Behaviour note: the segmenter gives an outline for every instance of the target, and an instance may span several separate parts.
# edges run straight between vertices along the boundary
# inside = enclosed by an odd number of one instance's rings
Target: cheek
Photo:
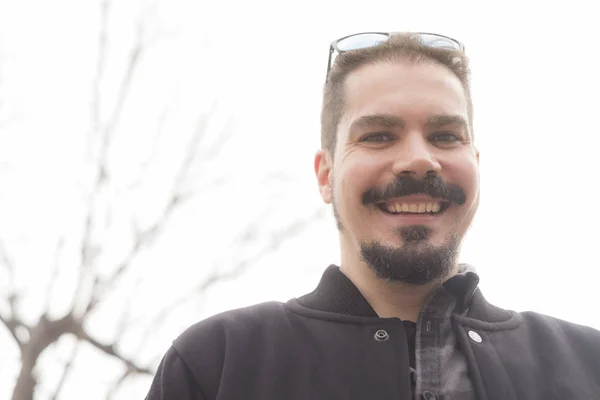
[[[478,208],[479,204],[479,177],[477,169],[471,169],[469,170],[464,170],[462,176],[463,178],[460,184],[465,192],[466,192],[467,198],[466,204],[464,204],[462,215],[470,224]]]
[[[343,173],[336,175],[335,180],[334,192],[336,199],[340,205],[343,203],[348,205],[349,209],[356,209],[357,206],[362,205],[362,197],[365,192],[373,187],[373,181],[366,172],[365,169],[358,166],[353,165],[343,169]]]
[[[392,173],[392,167],[393,163],[388,160],[390,158],[381,154],[377,154],[363,151],[356,151],[343,160],[343,164],[344,174],[348,183],[352,182],[358,188],[360,188],[364,191],[372,188],[378,184],[384,176]]]
[[[477,166],[472,166],[469,183],[469,189],[468,187],[469,192],[474,200],[473,199],[474,203],[478,204],[479,200],[479,171]]]
[[[450,177],[451,181],[456,182],[465,192],[471,203],[478,197],[479,187],[479,172],[477,163],[475,159],[471,160],[470,157],[464,159],[462,163],[457,164],[452,168]]]

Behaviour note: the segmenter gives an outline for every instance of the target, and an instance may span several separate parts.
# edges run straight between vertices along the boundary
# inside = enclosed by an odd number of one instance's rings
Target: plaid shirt
[[[472,267],[466,264],[461,264],[460,272],[449,280],[438,290],[430,295],[428,302],[420,314],[416,325],[415,342],[415,349],[416,371],[413,371],[414,397],[418,400],[475,400],[474,390],[468,374],[466,359],[458,347],[458,342],[451,323],[451,315],[455,313],[462,314],[468,312],[468,304],[471,295],[477,286],[479,280]]]
[[[466,359],[458,347],[458,341],[452,328],[451,319],[452,314],[467,314],[471,297],[477,287],[479,279],[472,266],[461,264],[457,275],[449,279],[437,290],[431,294],[419,316],[417,323],[403,321],[408,341],[410,362],[415,368],[411,371],[414,399],[419,400],[468,400],[475,399],[474,390],[468,374]],[[300,304],[308,308],[323,311],[358,316],[377,317],[376,313],[356,288],[337,266],[330,266],[315,291],[298,299]]]

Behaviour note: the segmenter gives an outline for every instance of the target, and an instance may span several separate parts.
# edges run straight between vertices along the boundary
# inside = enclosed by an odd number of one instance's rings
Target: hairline
[[[348,78],[353,74],[363,69],[380,64],[386,64],[397,65],[401,64],[408,65],[437,65],[443,67],[449,72],[458,80],[463,91],[463,95],[466,101],[467,113],[466,126],[470,141],[474,140],[473,134],[472,119],[469,115],[469,95],[464,84],[458,75],[447,65],[425,54],[419,54],[418,59],[412,59],[406,54],[394,54],[392,55],[369,60],[348,71],[345,75],[340,87],[340,112],[334,132],[333,141],[333,153],[330,155],[333,161],[335,157],[335,151],[337,147],[341,123],[346,115],[347,110],[346,97]],[[329,146],[322,146],[322,149],[331,153]]]

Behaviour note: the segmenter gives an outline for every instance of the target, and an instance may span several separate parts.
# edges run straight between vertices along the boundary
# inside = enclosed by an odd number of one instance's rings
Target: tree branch
[[[57,385],[51,398],[51,400],[57,400],[59,395],[70,372],[73,366],[73,364],[77,356],[79,349],[80,342],[78,341],[72,350],[68,360],[64,367],[62,372],[61,377]]]
[[[85,341],[106,354],[118,359],[124,363],[126,367],[136,373],[146,374],[153,375],[153,372],[147,368],[139,366],[133,361],[121,355],[113,344],[107,345],[101,343],[92,337],[85,331],[81,325],[73,332],[80,340]]]
[[[156,330],[173,310],[181,306],[189,301],[193,298],[197,298],[203,294],[214,285],[238,277],[249,269],[264,257],[276,250],[291,237],[297,234],[304,229],[310,224],[323,216],[324,210],[320,208],[306,218],[295,222],[280,230],[270,235],[269,243],[253,256],[244,258],[231,269],[227,271],[222,271],[218,268],[213,269],[203,281],[192,289],[179,297],[161,310],[150,322],[141,339],[139,349],[141,351],[141,344],[145,343],[145,339],[149,337],[149,333]],[[243,242],[250,240],[255,236],[254,224],[250,224],[240,236],[240,241]],[[238,248],[241,246],[233,246]]]
[[[22,325],[15,319],[13,318],[7,318],[0,313],[0,322],[2,322],[5,326],[17,344],[21,350],[22,352],[23,344],[17,333],[17,328]]]
[[[99,281],[99,286],[94,289],[95,294],[87,309],[88,312],[95,308],[99,302],[100,292],[113,285],[118,281],[129,268],[144,247],[153,243],[158,235],[162,233],[168,221],[176,209],[182,205],[189,197],[184,197],[181,193],[181,189],[188,175],[195,157],[197,149],[205,133],[209,117],[203,116],[198,122],[189,144],[187,147],[188,150],[181,164],[172,187],[170,196],[162,212],[155,222],[147,228],[141,232],[134,228],[136,232],[134,242],[127,254],[117,267],[114,273],[106,280]],[[216,102],[212,106],[213,111],[216,106]],[[208,115],[212,115],[212,110]]]
[[[25,328],[29,333],[31,328],[18,319],[17,306],[17,302],[18,298],[17,289],[15,286],[15,266],[13,262],[10,258],[2,240],[0,240],[0,263],[7,269],[10,292],[6,294],[6,299],[9,305],[10,313],[10,317],[5,316],[0,313],[0,320],[6,327],[14,339],[22,353],[24,344],[18,335],[17,329],[21,327]]]
[[[94,221],[93,214],[95,210],[95,204],[96,190],[93,191],[88,200],[87,215],[85,216],[84,231],[80,246],[80,252],[81,264],[78,273],[78,281],[73,298],[71,306],[71,310],[76,310],[77,305],[81,303],[80,294],[83,291],[86,281],[90,275],[90,270],[98,254],[98,252],[93,248],[92,241],[92,233]]]
[[[126,191],[130,191],[138,188],[142,183],[148,169],[152,161],[155,157],[157,152],[159,139],[163,133],[164,127],[169,111],[168,105],[161,113],[158,119],[157,128],[153,136],[152,141],[152,146],[151,150],[150,155],[147,159],[143,161],[140,169],[138,173],[136,178],[130,183],[126,189]]]
[[[174,183],[174,188],[179,189],[188,174],[195,157],[196,158],[199,145],[205,137],[210,119],[215,112],[218,106],[218,100],[214,100],[208,112],[200,116],[197,121],[196,125],[188,146],[188,150],[184,159],[180,167]]]
[[[140,57],[143,49],[142,41],[143,31],[142,24],[140,23],[137,31],[136,40],[130,52],[127,66],[119,88],[115,105],[110,118],[103,130],[103,138],[100,155],[100,165],[105,165],[107,153],[111,143],[112,137],[114,133],[114,129],[118,124],[126,101],[129,95],[131,86],[136,69],[139,64]]]
[[[12,318],[16,318],[16,304],[18,297],[17,293],[17,289],[15,285],[15,266],[13,262],[10,258],[7,251],[3,241],[0,238],[0,263],[6,268],[8,275],[9,289],[12,293],[7,296]]]
[[[6,248],[3,241],[0,238],[0,262],[7,270],[11,284],[15,282],[14,281],[15,267],[13,262],[8,255]]]
[[[102,101],[101,89],[106,61],[106,57],[108,38],[108,23],[110,14],[111,0],[102,0],[100,10],[100,24],[97,48],[96,68],[92,84],[91,115],[92,124],[88,136],[87,151],[89,159],[94,163],[96,175],[94,179],[94,186],[91,193],[86,195],[87,199],[87,211],[84,221],[84,225],[80,248],[80,254],[82,267],[79,272],[79,282],[74,297],[74,301],[76,301],[85,277],[84,271],[93,261],[94,253],[90,247],[91,239],[91,235],[93,228],[93,215],[95,208],[95,197],[106,177],[104,164],[95,164],[106,157],[101,154],[96,154],[95,150],[95,135],[101,131],[102,119],[101,105]]]
[[[233,124],[231,119],[228,119],[226,125],[221,130],[221,134],[215,142],[204,152],[202,157],[203,161],[211,161],[219,157],[223,148],[232,137],[235,131],[232,125]]]
[[[101,84],[103,79],[105,62],[106,62],[106,53],[108,33],[108,21],[110,13],[111,0],[104,0],[101,4],[100,32],[99,34],[98,41],[96,67],[96,72],[93,81],[93,86],[91,108],[92,127],[91,134],[97,132],[101,124]],[[90,136],[90,147],[92,141]]]
[[[88,278],[93,279],[92,286],[92,295],[85,308],[83,315],[87,314],[94,306],[93,296],[97,288],[98,276],[90,277],[90,268],[99,252],[92,244],[91,234],[93,230],[96,199],[103,185],[108,179],[107,158],[115,127],[118,123],[126,100],[130,92],[131,85],[142,51],[142,27],[141,22],[138,26],[136,40],[130,52],[127,66],[118,90],[118,94],[114,108],[107,124],[100,130],[102,134],[100,150],[97,159],[95,184],[88,200],[88,210],[84,227],[84,232],[81,247],[82,266],[79,281],[74,298],[74,302],[80,302],[78,298]],[[98,51],[98,62],[94,93],[95,115],[99,118],[100,91],[99,86],[102,78],[107,34],[107,21],[110,2],[105,0],[102,6],[102,20]],[[98,118],[98,123],[92,131],[96,132],[100,123]]]
[[[52,275],[48,283],[48,286],[46,290],[45,311],[49,311],[50,306],[54,293],[55,285],[59,274],[60,268],[60,256],[62,252],[64,246],[65,238],[64,234],[60,239],[57,245],[54,258]]]
[[[30,337],[26,344],[24,344],[21,354],[21,368],[13,392],[13,399],[29,399],[33,398],[33,393],[37,384],[37,380],[34,371],[37,361],[44,350],[50,345],[55,342],[64,334],[72,331],[75,326],[75,321],[71,313],[58,320],[52,320],[48,319],[47,315],[43,314],[39,319],[36,325],[31,331]]]
[[[126,368],[126,369],[122,375],[116,381],[112,387],[107,394],[106,399],[106,400],[110,400],[113,399],[117,392],[120,388],[125,380],[135,372],[131,369],[130,368]]]

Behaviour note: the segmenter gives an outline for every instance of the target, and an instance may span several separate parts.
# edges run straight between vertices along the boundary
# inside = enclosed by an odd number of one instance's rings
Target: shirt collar
[[[472,297],[478,286],[479,282],[479,278],[473,266],[469,264],[460,264],[458,273],[443,283],[442,288],[455,298],[459,307],[457,311],[461,313],[465,312],[469,307]]]

